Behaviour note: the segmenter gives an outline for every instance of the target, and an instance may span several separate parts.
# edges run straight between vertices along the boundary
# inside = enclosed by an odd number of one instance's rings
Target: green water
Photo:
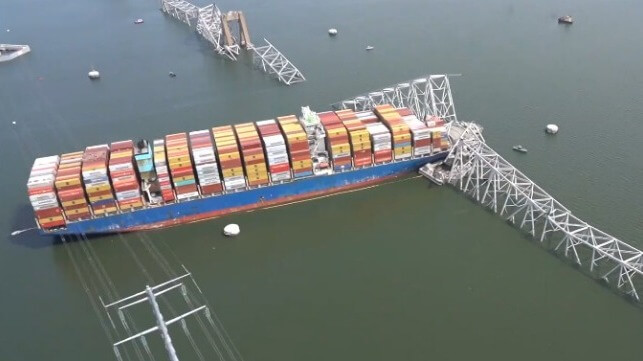
[[[643,173],[643,101],[642,3],[635,1],[546,1],[521,3],[505,0],[477,1],[361,0],[349,1],[228,1],[217,4],[223,9],[243,9],[255,42],[265,36],[285,53],[303,72],[309,81],[288,88],[252,69],[248,56],[235,63],[221,59],[182,24],[159,13],[157,1],[42,1],[5,0],[0,7],[0,42],[31,45],[32,53],[0,66],[0,152],[2,156],[0,226],[0,286],[1,360],[114,360],[111,343],[91,302],[110,298],[86,255],[95,255],[121,297],[170,277],[158,260],[166,261],[174,274],[184,265],[191,271],[244,360],[425,360],[500,359],[637,360],[642,353],[643,315],[639,308],[555,257],[493,215],[449,188],[429,187],[425,180],[414,179],[365,191],[148,233],[106,237],[63,245],[29,232],[13,238],[9,232],[33,225],[24,185],[34,157],[79,150],[88,145],[143,136],[152,139],[173,132],[262,119],[297,112],[302,104],[321,110],[337,100],[429,73],[462,73],[451,80],[459,119],[480,121],[490,144],[582,218],[611,233],[643,248],[643,195],[639,190]],[[221,228],[232,221],[241,225],[242,235],[233,241],[219,236]],[[555,138],[543,135],[544,124],[557,122],[562,130]],[[571,28],[558,25],[555,18],[570,12],[577,20]],[[85,75],[94,65],[103,78],[93,83]],[[155,355],[164,353],[157,337],[149,337]],[[515,143],[530,149],[527,156],[510,151]],[[328,38],[328,27],[340,29],[337,38]],[[191,349],[178,339],[183,356]],[[143,25],[132,24],[139,17],[146,19]]]

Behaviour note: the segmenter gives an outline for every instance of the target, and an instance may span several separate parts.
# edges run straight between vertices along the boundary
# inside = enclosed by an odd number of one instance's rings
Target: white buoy
[[[12,121],[12,124],[15,125],[16,123],[16,121]]]
[[[224,235],[229,237],[232,236],[237,236],[240,232],[240,227],[236,224],[229,224],[225,226],[223,230]]]
[[[89,78],[92,79],[98,79],[100,78],[100,74],[97,70],[93,69],[88,73]]]
[[[10,32],[10,29],[6,29],[6,32]]]
[[[548,124],[545,129],[546,132],[550,134],[555,134],[559,131],[559,127],[557,125],[553,124]]]
[[[337,35],[338,31],[338,30],[334,28],[330,28],[328,31],[328,32],[330,36],[334,36]]]

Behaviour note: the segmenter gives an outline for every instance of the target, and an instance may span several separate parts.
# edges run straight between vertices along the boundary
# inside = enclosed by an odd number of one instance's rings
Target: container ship
[[[127,140],[91,146],[81,151],[39,158],[34,161],[27,184],[28,195],[41,234],[61,235],[70,234],[103,234],[157,229],[216,217],[232,213],[293,202],[339,192],[366,187],[417,171],[424,164],[441,161],[446,157],[450,146],[442,119],[431,116],[420,120],[407,108],[396,108],[390,105],[379,105],[372,111],[355,112],[351,110],[330,111],[317,113],[304,106],[300,116],[289,115],[261,121],[222,126],[186,133],[170,134],[155,140]]]

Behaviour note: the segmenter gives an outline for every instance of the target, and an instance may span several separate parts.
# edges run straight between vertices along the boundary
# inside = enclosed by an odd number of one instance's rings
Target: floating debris
[[[12,124],[15,125],[16,125],[16,121],[12,121]]]
[[[337,35],[338,31],[336,28],[331,28],[328,30],[328,34],[331,36],[333,36]]]
[[[513,150],[522,153],[527,153],[528,150],[521,145],[515,145],[514,147],[513,145]]]
[[[229,237],[232,236],[237,236],[240,232],[240,227],[236,224],[229,224],[225,226],[223,230],[224,235]]]
[[[139,18],[135,20],[134,23],[135,24],[140,24],[144,23],[144,20],[140,18]]]
[[[168,75],[171,77],[176,77],[176,74],[174,72],[170,71]]]
[[[565,24],[573,24],[574,21],[572,17],[568,15],[566,15],[558,18],[558,23]]]
[[[88,73],[88,77],[93,80],[95,79],[99,79],[100,78],[100,74],[97,70],[93,69]]]
[[[548,124],[545,129],[545,131],[549,134],[555,134],[559,131],[559,127],[555,124]]]
[[[366,50],[369,51],[374,49],[374,47],[369,45],[369,46],[366,47]]]

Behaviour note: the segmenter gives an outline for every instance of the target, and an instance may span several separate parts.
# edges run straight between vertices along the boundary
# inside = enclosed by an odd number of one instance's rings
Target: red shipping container
[[[190,185],[188,185],[176,187],[176,193],[179,194],[183,194],[187,193],[196,192],[197,190],[195,183]]]
[[[65,226],[66,224],[65,220],[63,219],[64,220],[54,221],[52,222],[40,223],[41,228],[45,229],[49,229],[59,227]]]
[[[82,187],[76,186],[74,187],[76,188],[60,191],[58,192],[58,196],[61,201],[64,202],[66,201],[79,199],[85,197],[85,193]]]
[[[212,194],[221,193],[222,191],[222,185],[220,184],[211,184],[213,185],[201,186],[201,193],[204,194]]]
[[[63,206],[64,210],[69,210],[80,209],[88,206],[88,202],[84,202],[84,198],[82,201],[81,199],[78,203],[64,207]]]
[[[104,196],[108,195],[112,195],[112,194],[111,190],[103,190],[105,191],[92,192],[89,196],[93,198],[94,197]]]
[[[242,166],[241,160],[239,159],[233,159],[235,160],[224,161],[220,163],[222,169],[228,169]]]
[[[273,173],[279,173],[291,170],[289,164],[285,163],[282,164],[274,165],[270,166],[270,172]]]
[[[39,218],[46,218],[51,217],[58,216],[62,214],[62,209],[58,207],[47,209],[36,211],[35,212],[36,216]]]
[[[89,212],[75,214],[71,215],[68,215],[67,218],[70,221],[74,221],[82,219],[87,219],[91,217],[91,213],[88,211]]]

